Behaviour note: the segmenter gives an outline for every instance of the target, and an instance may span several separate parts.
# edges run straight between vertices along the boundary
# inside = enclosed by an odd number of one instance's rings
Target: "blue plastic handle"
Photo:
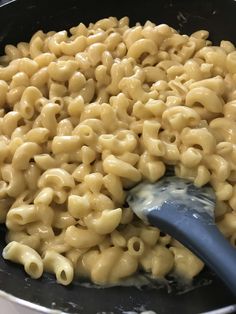
[[[177,213],[176,211],[175,204],[166,202],[163,205],[161,209],[157,209],[153,208],[150,212],[147,213],[147,217],[150,224],[159,228],[172,236],[192,251],[211,268],[228,287],[232,291],[235,296],[236,294],[236,250],[224,237],[220,232],[215,224],[205,222],[201,217],[195,218],[192,210],[183,214]]]

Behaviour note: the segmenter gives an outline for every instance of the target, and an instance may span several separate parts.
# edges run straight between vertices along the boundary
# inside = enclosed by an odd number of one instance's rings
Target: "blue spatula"
[[[173,173],[168,172],[163,178],[156,183],[152,184],[145,182],[139,184],[129,191],[127,201],[129,205],[138,217],[152,225],[157,227],[175,238],[197,255],[201,259],[220,277],[236,296],[236,250],[222,235],[215,224],[214,219],[215,196],[211,186],[206,186],[198,188],[190,181],[176,177]]]

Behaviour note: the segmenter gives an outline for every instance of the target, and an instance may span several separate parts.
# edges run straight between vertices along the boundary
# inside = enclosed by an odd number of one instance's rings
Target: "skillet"
[[[196,30],[203,29],[210,31],[210,38],[216,45],[223,39],[230,40],[236,43],[236,1],[230,0],[164,0],[126,1],[92,0],[88,1],[74,0],[59,1],[55,0],[22,0],[0,1],[0,56],[3,52],[3,48],[6,44],[29,40],[34,32],[40,29],[45,31],[67,29],[81,22],[87,24],[112,15],[117,17],[130,16],[131,25],[138,21],[143,23],[148,19],[158,24],[166,23],[183,33],[190,34]],[[97,313],[111,314],[140,312],[146,310],[152,310],[159,314],[168,314],[172,313],[189,314],[201,313],[226,306],[235,303],[235,300],[225,286],[218,280],[216,275],[205,269],[193,282],[194,289],[186,293],[170,278],[169,290],[166,285],[155,289],[149,286],[141,289],[134,287],[114,287],[103,289],[92,286],[88,288],[88,284],[81,285],[76,281],[67,288],[57,284],[52,276],[48,274],[44,275],[42,279],[36,281],[28,277],[20,266],[4,260],[0,256],[0,289],[4,292],[4,296],[12,295],[16,297],[13,302],[23,303],[19,300],[29,301],[24,305],[32,307],[36,304],[51,309],[56,309],[68,313],[92,314]],[[5,226],[0,226],[0,253],[4,246]],[[40,312],[49,312],[45,309],[41,308]],[[230,313],[225,309],[219,313]]]

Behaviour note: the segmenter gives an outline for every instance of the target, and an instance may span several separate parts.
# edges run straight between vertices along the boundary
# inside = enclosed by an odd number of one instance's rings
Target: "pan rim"
[[[15,0],[3,0],[3,3],[0,3],[0,8],[5,7],[3,6],[9,5],[17,1]]]
[[[0,298],[2,298],[13,303],[24,307],[30,309],[38,311],[39,313],[48,314],[69,314],[69,312],[63,312],[59,310],[53,309],[48,308],[26,300],[22,299],[4,291],[0,289]],[[233,313],[236,309],[236,304],[232,304],[214,310],[198,313],[201,314],[228,314]]]
[[[4,291],[0,289],[0,298],[4,299],[13,303],[27,308],[30,309],[38,311],[39,313],[50,314],[69,314],[56,309],[51,309],[40,305],[36,303],[33,303],[29,301],[22,299]]]

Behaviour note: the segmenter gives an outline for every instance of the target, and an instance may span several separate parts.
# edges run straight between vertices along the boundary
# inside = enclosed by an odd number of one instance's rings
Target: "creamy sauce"
[[[141,183],[129,191],[127,201],[138,217],[147,222],[147,213],[153,210],[159,209],[160,210],[163,204],[169,202],[174,203],[180,206],[182,212],[189,210],[194,209],[193,216],[194,218],[198,219],[202,213],[207,213],[213,220],[214,216],[215,198],[214,193],[211,187],[207,186],[200,188],[198,188],[190,181],[173,176],[166,176],[154,184],[146,182]]]
[[[81,282],[81,278],[78,282],[75,283],[78,284],[80,286],[82,286],[88,288],[95,288],[99,289],[115,287],[119,286],[124,287],[132,287],[132,286],[137,288],[140,289],[145,286],[148,286],[152,288],[157,288],[157,285],[153,285],[152,284],[150,278],[148,278],[148,275],[145,275],[137,274],[128,278],[123,279],[118,282],[102,285],[97,285],[93,283],[89,282]],[[164,281],[162,281],[156,280],[156,284],[158,284],[159,289],[160,288],[163,287],[164,283]]]
[[[86,288],[99,289],[103,289],[115,287],[119,286],[122,287],[134,287],[140,290],[147,286],[150,289],[156,289],[154,290],[165,289],[169,293],[173,293],[179,295],[187,293],[197,288],[202,287],[208,285],[212,283],[212,279],[202,278],[197,278],[197,280],[193,282],[193,281],[180,276],[172,272],[169,277],[169,279],[164,278],[162,279],[158,279],[153,277],[149,274],[136,274],[128,278],[123,279],[118,282],[104,285],[97,285],[89,281],[84,278],[79,278],[79,280],[74,282],[76,285],[81,286]]]

